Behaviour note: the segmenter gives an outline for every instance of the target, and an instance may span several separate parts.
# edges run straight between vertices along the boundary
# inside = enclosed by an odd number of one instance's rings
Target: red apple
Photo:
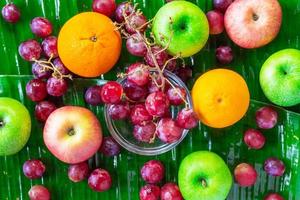
[[[257,48],[265,45],[271,42],[277,35],[280,29],[282,20],[282,12],[280,4],[277,0],[265,0],[261,1],[255,0],[235,0],[228,8],[225,14],[224,22],[225,24],[225,28],[229,36],[235,43],[241,47],[246,48]]]
[[[66,163],[74,164],[82,162],[88,159],[96,153],[100,146],[102,141],[102,131],[101,126],[97,118],[91,111],[87,109],[82,107],[72,106],[66,106],[58,109],[51,113],[46,122],[44,128],[43,135],[45,144],[51,153],[60,160]]]

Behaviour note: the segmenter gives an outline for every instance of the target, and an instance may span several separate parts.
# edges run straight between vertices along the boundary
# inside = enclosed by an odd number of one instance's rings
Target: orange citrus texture
[[[94,12],[85,12],[74,16],[65,23],[60,32],[58,38],[58,52],[61,59],[65,66],[73,73],[85,77],[96,77],[109,71],[115,64],[120,56],[122,41],[120,34],[117,30],[111,19],[104,15]]]
[[[246,83],[244,79],[237,73],[231,70],[223,69],[216,69],[207,72],[198,78],[193,87],[192,92],[192,96],[194,107],[196,113],[201,122],[208,126],[215,128],[223,128],[232,125],[238,121],[244,116],[248,109],[250,100],[250,96],[248,88]]]

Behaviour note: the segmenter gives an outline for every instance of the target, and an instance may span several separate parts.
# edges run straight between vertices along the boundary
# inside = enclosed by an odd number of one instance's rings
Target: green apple
[[[28,111],[25,106],[18,101],[14,99],[6,97],[0,97],[0,152],[0,156],[11,155],[16,153],[24,147],[28,140],[30,135],[31,129],[31,120],[30,115]]]
[[[161,7],[157,13],[154,18],[153,24],[152,31],[155,37],[156,42],[165,48],[168,45],[167,49],[168,53],[174,56],[176,55],[180,55],[183,57],[187,57],[195,54],[201,50],[207,42],[209,34],[209,25],[206,16],[200,8],[194,4],[190,2],[186,1],[173,1]]]
[[[199,151],[190,154],[184,158],[180,165],[179,170],[178,179],[179,187],[184,199],[189,200],[225,200],[231,188],[232,184],[232,176],[227,166],[223,160],[216,154],[212,152],[206,151]]]
[[[300,103],[300,51],[295,49],[284,49],[273,54],[266,60],[261,69],[259,78],[261,87],[266,97],[272,102],[280,106],[293,106]]]

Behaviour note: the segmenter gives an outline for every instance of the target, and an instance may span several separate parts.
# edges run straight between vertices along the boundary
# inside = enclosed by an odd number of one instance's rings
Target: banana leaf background
[[[177,181],[177,173],[180,162],[185,156],[194,151],[201,150],[210,150],[219,154],[227,163],[232,172],[237,164],[241,162],[252,163],[258,172],[259,180],[253,187],[241,188],[235,183],[227,199],[232,200],[251,200],[262,199],[268,192],[275,191],[283,195],[285,199],[294,200],[300,200],[300,121],[299,106],[284,109],[276,108],[279,114],[279,124],[274,128],[263,132],[267,139],[265,147],[258,151],[248,149],[242,140],[243,132],[248,128],[257,128],[254,119],[255,111],[268,102],[259,86],[259,72],[263,62],[273,53],[284,48],[299,48],[300,24],[300,0],[280,0],[283,11],[283,22],[281,30],[277,38],[271,43],[263,48],[252,50],[241,49],[233,44],[225,34],[218,36],[211,36],[205,48],[192,58],[187,59],[187,63],[193,67],[193,79],[189,81],[188,86],[191,87],[196,78],[209,69],[220,67],[230,68],[241,74],[247,81],[252,100],[247,114],[242,120],[233,126],[225,129],[212,129],[200,124],[197,128],[193,129],[179,146],[167,153],[157,156],[148,157],[135,155],[124,150],[119,156],[108,158],[99,153],[89,160],[90,168],[102,167],[106,169],[112,174],[113,186],[109,191],[101,193],[94,192],[88,187],[87,182],[73,183],[67,177],[68,166],[52,156],[43,143],[42,134],[43,125],[35,120],[33,112],[35,104],[26,98],[25,87],[26,83],[32,78],[31,71],[31,64],[23,60],[18,54],[18,46],[20,42],[35,37],[31,32],[29,26],[30,20],[37,16],[43,16],[51,20],[54,26],[54,36],[58,33],[60,28],[69,18],[78,13],[91,10],[91,0],[13,0],[21,10],[21,20],[15,25],[7,23],[1,18],[0,23],[0,96],[8,96],[20,100],[29,110],[31,114],[33,125],[30,139],[25,148],[16,155],[4,157],[0,157],[0,200],[29,199],[27,193],[31,186],[35,184],[43,184],[49,189],[54,200],[80,200],[84,199],[137,200],[140,187],[145,184],[140,177],[139,171],[143,163],[151,159],[158,159],[164,162],[166,169],[166,176],[164,181]],[[120,60],[113,70],[98,79],[75,79],[70,85],[68,92],[62,99],[54,99],[58,104],[86,106],[94,112],[102,123],[104,134],[109,135],[104,119],[102,106],[92,107],[85,104],[83,97],[84,92],[87,87],[94,84],[101,84],[103,80],[116,80],[116,71],[123,70],[130,63],[138,59],[130,56],[124,47]],[[47,169],[43,178],[36,180],[29,180],[23,175],[22,166],[25,161],[32,158],[41,159],[46,165]],[[287,169],[284,176],[275,178],[266,175],[263,169],[263,161],[271,156],[277,156],[285,162]],[[216,63],[214,52],[217,46],[224,44],[233,46],[235,56],[234,61],[230,66],[222,66]],[[159,8],[164,4],[164,0],[134,0],[144,12],[149,19],[153,17]],[[212,10],[212,0],[193,0],[204,11]],[[0,0],[0,7],[4,6],[9,0]]]

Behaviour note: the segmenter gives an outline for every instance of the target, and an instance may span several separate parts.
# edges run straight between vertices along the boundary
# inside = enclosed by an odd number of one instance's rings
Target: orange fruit
[[[58,50],[59,56],[66,67],[75,74],[85,77],[96,77],[109,71],[115,64],[120,56],[122,41],[120,34],[117,30],[111,19],[104,15],[94,12],[85,12],[74,16],[65,23],[59,32],[58,41]]]
[[[206,72],[198,78],[194,85],[192,89],[192,97],[195,111],[200,121],[206,125],[215,128],[223,128],[232,125],[238,121],[244,116],[248,109],[250,100],[250,96],[248,88],[246,83],[242,76],[235,72],[231,70],[223,69],[217,69]]]

